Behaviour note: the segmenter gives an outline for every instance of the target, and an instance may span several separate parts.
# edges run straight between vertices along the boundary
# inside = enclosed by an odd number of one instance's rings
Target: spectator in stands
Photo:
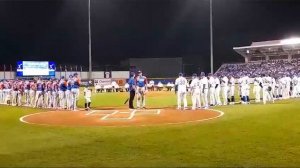
[[[235,78],[249,74],[251,75],[249,77],[253,78],[261,74],[263,74],[267,73],[281,75],[287,73],[288,73],[287,76],[293,76],[293,75],[298,73],[298,66],[300,62],[300,60],[299,59],[295,59],[290,62],[286,60],[274,60],[258,62],[245,63],[235,64],[223,64],[220,68],[215,74],[218,75],[222,75],[229,76],[231,75],[235,77]]]

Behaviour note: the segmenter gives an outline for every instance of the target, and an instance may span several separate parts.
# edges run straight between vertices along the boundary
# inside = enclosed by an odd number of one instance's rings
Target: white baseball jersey
[[[286,77],[285,80],[286,80],[286,84],[289,86],[290,86],[292,79],[290,77]]]
[[[200,86],[201,90],[206,89],[208,89],[208,81],[207,77],[202,77],[204,78],[200,79],[200,83],[201,85]]]
[[[215,88],[216,84],[215,79],[214,77],[210,77],[208,81],[209,88]]]
[[[175,81],[175,85],[179,86],[178,87],[178,90],[176,91],[181,92],[186,92],[188,84],[187,79],[184,77],[178,77]]]
[[[295,87],[298,83],[298,79],[297,76],[294,76],[292,80],[293,87],[294,85]]]
[[[229,80],[228,79],[225,75],[221,80],[221,86],[223,87],[227,87],[228,85]]]
[[[91,98],[91,90],[86,88],[84,90],[84,97],[87,98]]]
[[[190,85],[192,92],[195,92],[200,93],[200,83],[201,85],[199,78],[194,78],[191,83]]]
[[[214,78],[215,82],[215,87],[220,88],[220,81],[218,77],[216,77]]]
[[[261,82],[262,84],[262,78],[260,77],[256,77],[254,80],[254,86],[259,86],[260,84]]]
[[[234,77],[231,77],[229,81],[229,85],[230,87],[234,87],[235,85],[235,81]]]
[[[241,79],[241,85],[242,87],[246,87],[249,86],[250,82],[249,81],[249,77],[247,76],[245,76],[239,79]]]
[[[270,77],[263,77],[262,82],[263,80],[263,87],[268,87],[272,85],[272,78]]]

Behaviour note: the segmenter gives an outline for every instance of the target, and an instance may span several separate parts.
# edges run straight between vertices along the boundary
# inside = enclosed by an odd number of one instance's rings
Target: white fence
[[[129,78],[129,71],[112,71],[111,74],[111,78],[122,78],[126,79]],[[0,79],[15,79],[16,77],[16,72],[12,71],[10,71],[2,72],[4,71],[0,72]],[[75,71],[57,71],[56,74],[56,78],[60,78],[62,76],[68,77],[70,75],[75,73]],[[104,71],[93,71],[91,75],[92,79],[104,78]],[[87,80],[88,78],[88,73],[89,72],[85,71],[80,72],[80,71],[76,73],[78,73],[82,80]]]

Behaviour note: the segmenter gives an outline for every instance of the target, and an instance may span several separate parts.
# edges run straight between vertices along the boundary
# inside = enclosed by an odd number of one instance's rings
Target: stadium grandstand
[[[239,76],[247,75],[251,77],[254,77],[260,74],[268,73],[274,76],[279,75],[285,75],[292,76],[299,73],[300,57],[300,38],[292,38],[288,39],[278,40],[258,42],[254,42],[249,46],[238,47],[234,47],[233,50],[246,59],[244,63],[229,63],[224,64],[217,70],[216,75]]]

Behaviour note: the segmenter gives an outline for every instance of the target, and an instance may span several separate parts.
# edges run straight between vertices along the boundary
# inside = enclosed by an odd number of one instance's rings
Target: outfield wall
[[[144,75],[145,75],[150,78],[163,78],[176,77],[179,72],[182,72],[183,64],[182,57],[177,57],[179,58],[130,58],[129,61],[130,67],[134,67],[137,70],[142,70]]]
[[[63,72],[57,71],[56,74],[56,78],[60,78],[62,76],[68,77],[70,75],[75,73],[75,72],[79,74],[82,80],[87,80],[88,78],[88,72],[86,71],[79,72],[73,71],[61,71]],[[126,79],[129,78],[129,71],[112,71],[111,74],[111,78],[122,78]],[[7,71],[5,72],[0,72],[0,79],[15,79],[16,77],[16,72],[12,71]],[[91,77],[92,75],[92,79],[103,78],[104,78],[105,71],[93,71]]]

